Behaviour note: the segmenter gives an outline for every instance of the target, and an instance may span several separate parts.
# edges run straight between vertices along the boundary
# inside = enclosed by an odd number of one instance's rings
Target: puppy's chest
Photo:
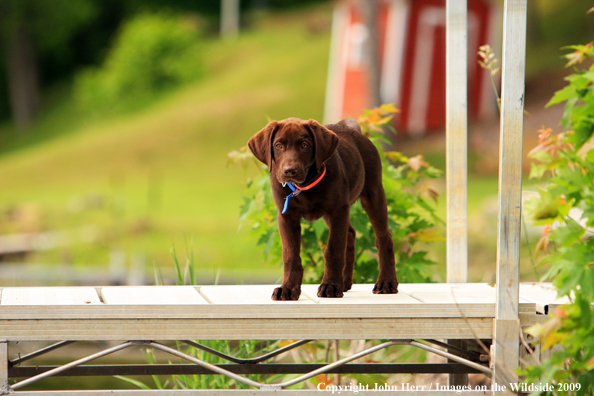
[[[294,210],[292,211],[299,214],[303,218],[308,221],[315,221],[322,217],[327,213],[327,209],[322,201],[321,203],[320,200],[313,197],[306,196],[307,192],[305,192],[293,198],[289,206],[288,211]]]

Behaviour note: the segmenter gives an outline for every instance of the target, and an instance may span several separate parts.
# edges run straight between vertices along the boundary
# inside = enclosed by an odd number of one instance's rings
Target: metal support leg
[[[60,373],[69,369],[110,354],[129,347],[135,345],[145,345],[147,342],[136,342],[130,341],[89,356],[59,367],[38,375],[19,382],[15,384],[10,388],[14,389],[18,389],[30,384],[38,381],[45,378],[50,377],[56,374]]]
[[[13,367],[23,362],[42,355],[48,353],[52,351],[71,344],[76,341],[63,341],[31,353],[11,361],[9,363],[10,366]]]
[[[408,344],[442,356],[456,362],[461,363],[480,371],[488,375],[492,375],[492,370],[487,367],[481,365],[460,357],[447,352],[442,351],[429,346],[423,343],[416,341],[412,341],[408,343]]]
[[[9,394],[8,375],[8,341],[4,340],[0,340],[0,394]]]
[[[456,386],[460,385],[463,386],[468,385],[468,374],[464,373],[459,374],[450,374],[448,380],[449,386]],[[463,340],[448,340],[449,344],[458,348],[462,349],[465,345]],[[448,359],[448,363],[455,361],[451,359]]]

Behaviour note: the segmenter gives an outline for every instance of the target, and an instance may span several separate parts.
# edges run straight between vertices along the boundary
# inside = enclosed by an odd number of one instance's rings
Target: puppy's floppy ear
[[[277,130],[279,127],[278,121],[271,121],[261,130],[251,137],[248,142],[248,146],[255,157],[260,161],[267,165],[269,169],[271,169],[272,161],[274,160],[272,148],[272,141]]]
[[[329,159],[334,153],[339,142],[338,136],[327,128],[315,120],[311,119],[308,121],[304,121],[304,126],[312,132],[314,140],[316,169],[319,171],[323,163]]]

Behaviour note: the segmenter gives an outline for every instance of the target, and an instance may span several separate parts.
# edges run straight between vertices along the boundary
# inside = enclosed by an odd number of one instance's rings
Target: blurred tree
[[[8,95],[12,118],[19,129],[26,129],[39,109],[41,103],[39,66],[38,62],[39,52],[57,50],[72,36],[81,25],[87,22],[96,15],[96,7],[93,0],[0,0],[0,44],[5,57]]]
[[[236,38],[239,32],[240,8],[240,0],[221,0],[221,14],[220,31],[221,37],[226,38],[232,39]]]
[[[98,65],[102,63],[116,33],[122,22],[140,13],[167,10],[177,13],[195,12],[204,17],[212,34],[218,31],[222,0],[30,0],[0,0],[0,119],[4,119],[10,115],[19,129],[26,129],[39,109],[41,101],[41,88],[60,81],[68,80],[80,66]],[[241,13],[254,8],[275,10],[302,7],[309,4],[327,2],[332,0],[241,0]]]

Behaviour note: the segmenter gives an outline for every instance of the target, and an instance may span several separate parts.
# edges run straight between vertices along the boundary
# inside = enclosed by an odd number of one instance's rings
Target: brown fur
[[[376,235],[376,244],[379,255],[379,276],[372,293],[397,293],[398,280],[396,275],[393,242],[388,228],[387,207],[381,179],[382,166],[378,152],[370,140],[362,134],[359,124],[355,120],[347,119],[335,124],[323,126],[314,120],[307,121],[295,118],[291,118],[281,121],[272,121],[249,140],[248,146],[256,158],[267,165],[269,169],[274,200],[279,211],[278,223],[283,249],[284,275],[281,287],[274,289],[272,300],[298,300],[301,292],[303,269],[300,256],[301,234],[300,219],[311,221],[323,218],[330,230],[328,244],[324,254],[325,262],[324,276],[318,291],[318,297],[340,297],[352,287],[355,256],[355,232],[349,220],[350,206],[359,198],[369,217]],[[291,199],[287,212],[281,215],[285,199],[292,191],[280,183],[303,183],[311,166],[319,170],[324,162],[326,167],[326,174],[319,184]]]

